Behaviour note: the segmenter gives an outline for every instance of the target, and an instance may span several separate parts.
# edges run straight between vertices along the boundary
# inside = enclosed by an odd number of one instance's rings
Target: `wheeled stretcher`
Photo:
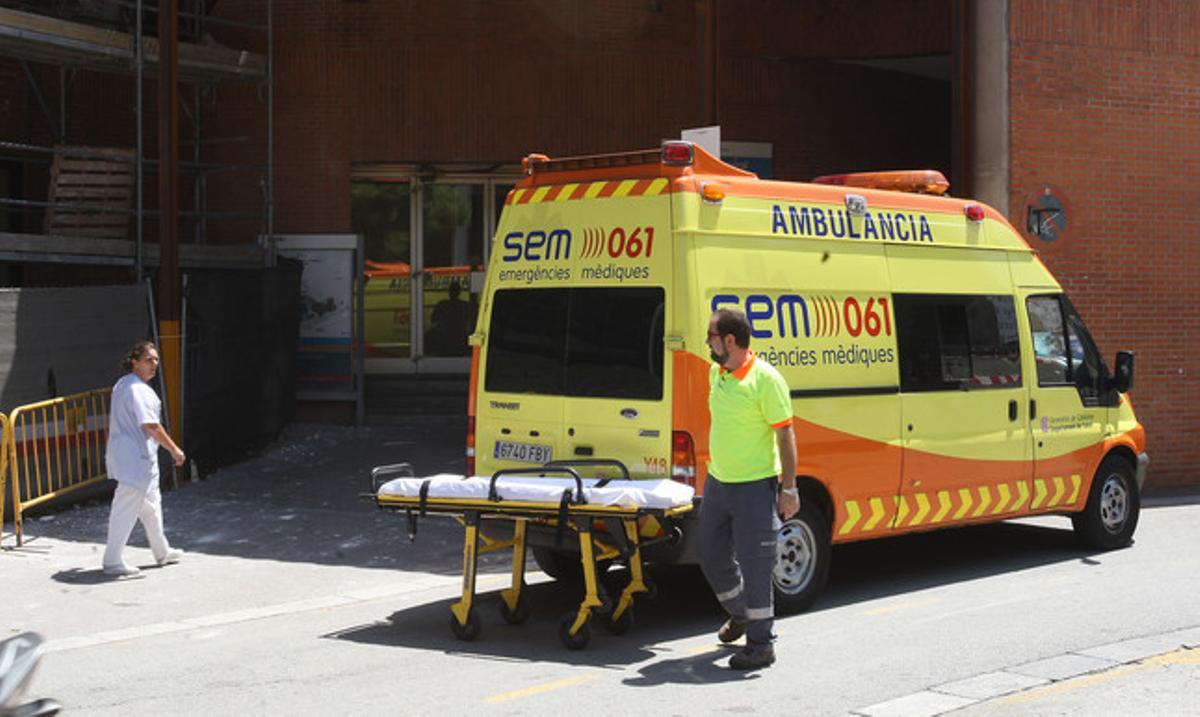
[[[618,635],[632,627],[634,597],[653,592],[644,575],[641,549],[655,543],[679,538],[673,519],[693,509],[693,488],[668,480],[631,480],[627,468],[615,460],[556,461],[539,467],[500,470],[489,478],[445,474],[415,478],[409,464],[385,465],[372,470],[372,495],[379,508],[407,512],[410,541],[415,538],[418,518],[428,513],[452,515],[464,525],[462,597],[451,606],[451,629],[460,640],[474,640],[483,629],[475,604],[477,554],[512,547],[512,585],[500,593],[502,617],[510,624],[521,624],[528,618],[528,606],[524,596],[527,530],[530,524],[553,526],[559,542],[570,532],[577,537],[585,594],[577,609],[566,615],[559,625],[559,638],[567,648],[582,649],[590,640],[589,622],[594,614],[604,614],[606,628]],[[598,561],[623,560],[629,565],[630,580],[613,605],[602,598],[597,576]],[[485,520],[513,521],[511,539],[495,540],[483,532]],[[583,478],[580,470],[619,471],[621,478]],[[650,520],[661,529],[655,537],[643,538],[638,524]]]

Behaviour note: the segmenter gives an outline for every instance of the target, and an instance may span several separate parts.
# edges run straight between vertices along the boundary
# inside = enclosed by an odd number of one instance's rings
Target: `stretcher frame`
[[[614,634],[624,634],[633,624],[633,603],[637,596],[652,597],[656,591],[644,573],[641,548],[678,539],[681,533],[669,520],[692,510],[692,503],[668,508],[654,508],[591,504],[586,501],[580,467],[617,467],[625,480],[630,480],[628,469],[619,461],[600,459],[551,462],[539,467],[502,469],[491,476],[488,499],[428,497],[424,488],[419,496],[380,495],[379,488],[389,478],[415,476],[409,463],[378,466],[371,471],[372,497],[380,509],[407,513],[410,540],[415,540],[418,517],[430,513],[454,516],[464,527],[462,595],[450,608],[452,633],[460,640],[472,641],[482,632],[482,623],[475,607],[478,554],[512,548],[511,587],[501,591],[500,612],[506,623],[517,625],[526,622],[529,612],[525,597],[526,537],[529,522],[556,527],[560,543],[566,530],[576,532],[585,591],[580,604],[559,622],[559,638],[568,649],[583,649],[590,640],[589,622],[596,613],[605,615],[604,626]],[[566,489],[560,502],[510,501],[500,497],[496,488],[502,477],[531,477],[568,476],[575,480],[575,489]],[[630,580],[612,606],[602,599],[596,567],[599,561],[625,559],[630,572]],[[481,531],[484,519],[513,520],[513,538],[497,541]],[[639,535],[639,519],[653,516],[663,524],[664,535],[646,540]],[[609,528],[600,535],[613,538],[612,542],[597,537],[596,520],[619,521],[620,531]]]

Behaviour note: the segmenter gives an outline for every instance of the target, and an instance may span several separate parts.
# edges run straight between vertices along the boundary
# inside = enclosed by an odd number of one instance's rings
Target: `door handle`
[[[1017,401],[1014,399],[1009,401],[1008,408],[1008,414],[1010,421],[1016,421],[1018,416],[1018,406]]]
[[[1036,400],[1034,399],[1030,399],[1030,420],[1037,418],[1037,413]]]

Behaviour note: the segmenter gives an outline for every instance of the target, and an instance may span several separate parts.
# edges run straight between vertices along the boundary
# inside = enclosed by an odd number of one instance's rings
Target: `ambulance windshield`
[[[665,293],[662,288],[642,287],[634,288],[586,288],[508,289],[495,292],[487,341],[485,384],[486,391],[605,398],[661,399],[663,395],[663,312]]]

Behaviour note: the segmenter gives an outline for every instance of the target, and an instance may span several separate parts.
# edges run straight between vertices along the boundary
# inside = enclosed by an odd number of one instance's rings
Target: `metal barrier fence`
[[[17,546],[22,544],[22,517],[24,511],[73,491],[106,480],[105,455],[111,389],[105,388],[21,406],[13,410],[0,424],[4,434],[0,473],[10,481]],[[0,505],[0,526],[3,524],[3,509]],[[0,477],[0,490],[4,479]],[[0,491],[0,504],[4,495]]]

